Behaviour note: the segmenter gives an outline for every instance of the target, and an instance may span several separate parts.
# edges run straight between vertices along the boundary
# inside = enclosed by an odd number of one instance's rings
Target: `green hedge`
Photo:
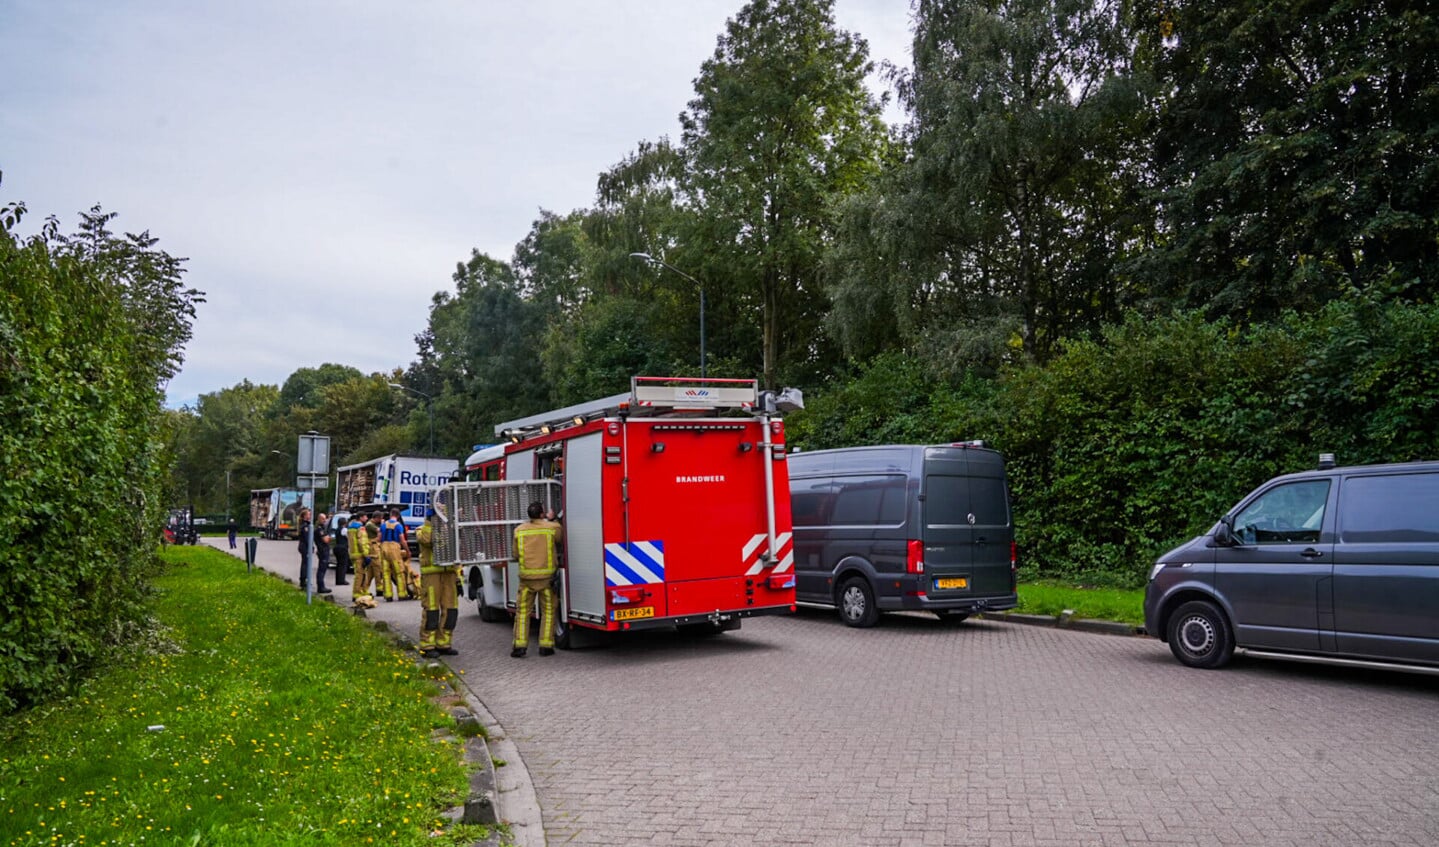
[[[934,443],[983,437],[1007,455],[1022,562],[1030,576],[1054,576],[1120,586],[1139,586],[1157,553],[1206,529],[1243,494],[1272,475],[1314,467],[1319,452],[1335,452],[1344,465],[1439,458],[1439,306],[1344,301],[1316,313],[1249,328],[1206,321],[1196,313],[1150,319],[1133,316],[1094,339],[1072,341],[1047,365],[1011,369],[993,382],[973,379],[956,388],[928,378],[925,363],[891,352],[856,375],[814,392],[807,410],[790,419],[790,443],[805,449],[893,442]]]
[[[155,548],[164,509],[161,493],[168,462],[161,445],[161,382],[173,373],[180,344],[188,338],[196,292],[179,288],[179,262],[154,250],[148,236],[112,237],[105,226],[110,217],[93,211],[76,237],[60,236],[52,219],[40,235],[23,241],[11,233],[21,207],[13,205],[0,212],[0,421],[0,597],[0,713],[28,706],[62,692],[145,624],[143,594],[158,565]]]

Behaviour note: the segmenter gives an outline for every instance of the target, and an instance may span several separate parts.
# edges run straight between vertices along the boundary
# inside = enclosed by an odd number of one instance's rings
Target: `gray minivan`
[[[1325,453],[1317,470],[1274,478],[1245,497],[1206,534],[1163,555],[1153,567],[1146,590],[1145,618],[1148,631],[1167,642],[1178,661],[1193,667],[1214,668],[1225,664],[1237,648],[1253,655],[1340,664],[1394,667],[1439,673],[1439,462],[1340,467]]]
[[[851,448],[792,453],[788,458],[793,524],[797,602],[836,608],[845,624],[856,627],[873,627],[882,611],[919,610],[935,612],[942,620],[958,622],[979,611],[1012,609],[1017,605],[1013,532],[1003,456],[977,441],[933,446],[900,445]]]

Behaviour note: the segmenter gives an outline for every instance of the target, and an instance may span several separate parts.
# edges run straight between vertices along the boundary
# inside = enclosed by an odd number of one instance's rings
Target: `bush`
[[[63,694],[84,672],[143,626],[146,582],[158,567],[155,551],[165,505],[160,496],[168,466],[160,441],[161,383],[175,373],[198,293],[179,288],[180,261],[155,250],[148,234],[115,239],[105,227],[113,216],[91,210],[76,237],[61,236],[52,218],[38,236],[22,241],[11,233],[24,208],[16,203],[0,211],[0,421],[0,512],[6,516],[0,523],[0,713]]]
[[[1319,452],[1335,452],[1343,465],[1439,458],[1439,305],[1378,304],[1358,299],[1333,303],[1321,311],[1247,329],[1188,313],[1151,319],[1133,315],[1094,338],[1070,341],[1048,365],[1011,369],[992,382],[971,377],[957,386],[936,382],[915,357],[884,353],[853,377],[815,392],[805,412],[790,419],[789,440],[808,449],[881,443],[936,443],[976,437],[989,441],[1007,456],[1021,564],[1030,576],[1049,576],[1123,587],[1138,587],[1158,553],[1205,530],[1246,492],[1273,475],[1314,467]]]

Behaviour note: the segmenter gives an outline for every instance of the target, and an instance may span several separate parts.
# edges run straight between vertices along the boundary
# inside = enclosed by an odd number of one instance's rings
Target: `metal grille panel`
[[[555,510],[559,506],[560,484],[554,481],[461,482],[446,484],[434,493],[434,554],[437,565],[459,565],[513,560],[513,534],[516,527],[528,519],[527,511],[529,503],[538,501]]]

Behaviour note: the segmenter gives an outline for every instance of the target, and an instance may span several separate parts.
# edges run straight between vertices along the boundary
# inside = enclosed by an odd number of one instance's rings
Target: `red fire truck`
[[[584,631],[614,631],[676,626],[701,633],[738,629],[743,617],[793,612],[795,605],[792,535],[782,413],[802,406],[798,391],[758,392],[757,381],[634,377],[630,392],[502,424],[495,430],[503,445],[480,451],[466,463],[470,481],[446,484],[436,494],[436,560],[464,566],[464,595],[477,603],[482,620],[508,620],[514,612],[518,583],[512,536],[530,502],[542,501],[559,515],[564,531],[557,641],[564,648]]]

